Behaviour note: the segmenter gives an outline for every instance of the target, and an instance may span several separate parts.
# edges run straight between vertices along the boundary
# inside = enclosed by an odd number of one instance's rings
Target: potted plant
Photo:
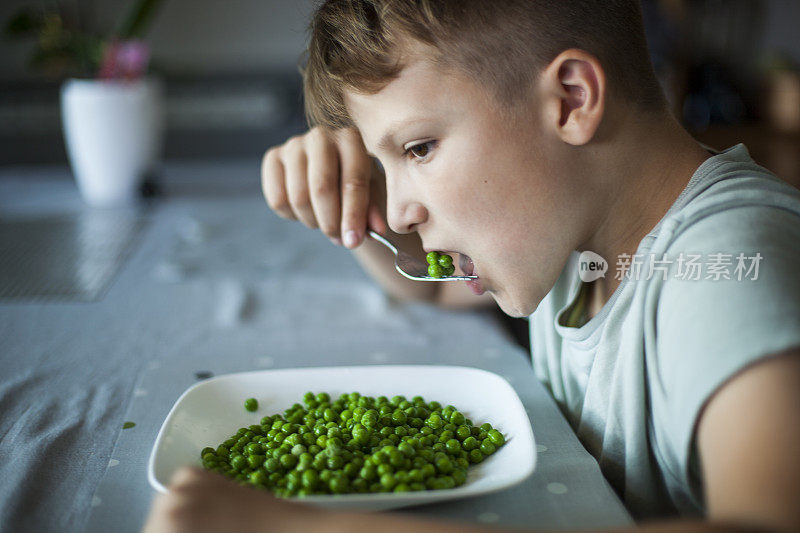
[[[36,36],[36,45],[31,57],[31,65],[63,79],[60,92],[62,125],[68,157],[81,194],[88,204],[97,207],[116,207],[133,203],[137,198],[144,176],[152,171],[160,156],[163,136],[162,87],[157,78],[147,75],[149,48],[141,38],[162,0],[136,0],[115,31],[105,35],[88,27],[85,20],[80,20],[61,3],[38,8],[26,7],[12,16],[5,31],[8,35],[16,37]]]

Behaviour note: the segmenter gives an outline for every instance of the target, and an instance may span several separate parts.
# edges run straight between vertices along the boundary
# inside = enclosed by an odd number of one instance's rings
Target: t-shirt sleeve
[[[702,485],[694,441],[696,425],[702,408],[720,386],[747,367],[769,356],[800,344],[800,214],[782,208],[761,206],[733,208],[707,216],[678,236],[668,248],[669,274],[658,289],[654,337],[655,359],[648,359],[652,415],[657,447],[673,476],[690,489],[697,501],[702,502]],[[690,279],[699,273],[690,265],[699,263],[701,267],[698,280]]]

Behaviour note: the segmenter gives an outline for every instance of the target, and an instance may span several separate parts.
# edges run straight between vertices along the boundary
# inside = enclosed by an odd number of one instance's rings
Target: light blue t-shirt
[[[641,242],[634,257],[608,258],[608,276],[620,275],[619,265],[627,267],[619,287],[597,315],[579,327],[567,327],[565,317],[581,286],[577,254],[573,254],[555,285],[530,317],[531,350],[535,373],[551,392],[584,446],[598,461],[602,471],[636,519],[675,515],[702,515],[704,509],[701,471],[695,443],[696,422],[705,403],[721,385],[747,366],[766,356],[800,344],[800,192],[754,163],[741,143],[704,161],[666,215]]]

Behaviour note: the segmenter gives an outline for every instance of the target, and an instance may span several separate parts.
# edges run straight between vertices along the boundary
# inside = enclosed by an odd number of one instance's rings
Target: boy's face
[[[535,96],[503,113],[486,90],[459,72],[444,70],[423,59],[408,63],[399,76],[376,94],[345,93],[346,106],[361,134],[367,150],[378,158],[386,173],[388,225],[397,233],[419,232],[426,251],[434,250],[460,254],[461,270],[473,268],[479,280],[468,283],[475,292],[489,291],[506,314],[514,316],[529,316],[552,286],[576,243],[578,215],[569,209],[579,189],[571,182],[557,138],[547,134],[542,109],[537,109]]]

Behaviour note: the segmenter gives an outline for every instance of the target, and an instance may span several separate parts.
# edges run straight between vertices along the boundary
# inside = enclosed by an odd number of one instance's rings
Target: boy
[[[577,434],[644,529],[666,530],[800,529],[800,283],[795,269],[800,259],[800,194],[753,163],[742,145],[714,155],[695,142],[669,114],[648,60],[639,7],[635,0],[539,2],[329,0],[315,14],[305,79],[307,113],[316,128],[266,153],[262,170],[263,190],[270,207],[285,218],[297,219],[353,250],[365,268],[393,295],[456,307],[482,305],[492,298],[510,316],[530,316],[533,369],[555,397]],[[231,529],[230,519],[276,531],[464,530],[383,515],[333,514],[274,499],[201,472],[185,471],[178,475],[170,495],[156,502],[149,528],[180,527],[182,518],[197,526]],[[387,250],[364,238],[368,226],[409,250],[438,250],[459,255],[461,269],[479,278],[470,283],[415,283],[395,275]],[[646,521],[676,516],[684,520],[653,525]],[[589,278],[590,262],[608,275]]]

